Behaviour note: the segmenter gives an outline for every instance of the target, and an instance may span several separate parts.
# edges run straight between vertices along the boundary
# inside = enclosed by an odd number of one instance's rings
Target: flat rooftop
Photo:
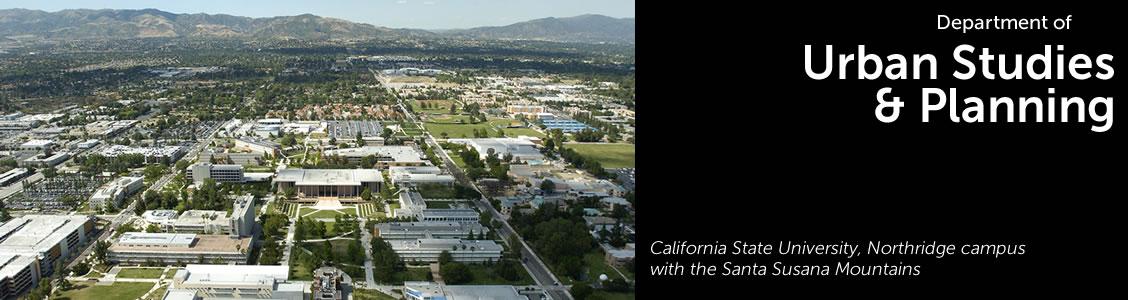
[[[365,147],[337,149],[325,151],[325,155],[339,155],[345,157],[364,157],[372,155],[380,157],[390,158],[397,162],[424,162],[423,156],[425,155],[411,146],[363,146]]]
[[[85,215],[66,216],[48,215],[28,215],[18,218],[12,219],[0,226],[0,253],[7,254],[36,254],[47,251],[56,245],[68,235],[73,232],[80,230],[92,217]]]
[[[207,235],[185,234],[161,233],[138,233],[144,235],[147,240],[142,243],[123,243],[121,240],[110,247],[110,251],[131,252],[154,252],[163,253],[172,251],[194,253],[238,252],[242,249],[250,249],[251,237],[235,239],[227,235]],[[194,238],[194,242],[189,242],[186,247],[183,240],[189,237]],[[165,247],[159,242],[168,242],[167,247]],[[127,241],[132,241],[138,237],[134,237]],[[159,247],[154,247],[154,245],[162,245]],[[125,239],[125,234],[121,239]]]
[[[284,169],[278,171],[276,176],[273,182],[292,182],[298,186],[323,186],[327,185],[340,186],[357,186],[367,182],[382,182],[383,179],[379,171],[372,169]]]

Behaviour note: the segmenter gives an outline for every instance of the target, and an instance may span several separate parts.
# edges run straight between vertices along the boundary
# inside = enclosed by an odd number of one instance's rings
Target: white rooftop
[[[366,146],[362,147],[338,149],[325,151],[325,155],[337,155],[345,157],[363,157],[371,155],[390,158],[397,162],[423,162],[424,154],[418,151],[412,146]]]
[[[378,171],[373,169],[284,169],[279,171],[273,182],[293,182],[298,186],[317,186],[321,185],[352,186],[358,186],[366,182],[383,182],[382,177]]]

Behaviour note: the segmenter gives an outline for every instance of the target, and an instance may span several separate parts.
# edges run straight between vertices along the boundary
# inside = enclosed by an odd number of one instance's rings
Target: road
[[[119,213],[111,219],[111,223],[106,226],[95,241],[108,240],[113,231],[124,222],[135,216],[134,212],[136,201],[128,203],[127,207],[121,209]],[[179,159],[191,161],[195,160],[200,152],[213,141],[215,134],[222,125],[222,124],[210,128],[205,140],[192,146],[189,152]],[[179,173],[174,171],[164,175],[150,186],[146,191],[153,191],[158,192]],[[92,241],[77,258],[83,258],[89,256],[92,252],[94,243]],[[84,259],[73,259],[67,267],[72,267]],[[171,163],[175,165],[175,161]]]
[[[359,229],[361,232],[361,241],[366,257],[364,264],[366,286],[371,287],[377,286],[375,282],[371,249],[371,231],[367,229],[366,218],[359,218]]]
[[[538,285],[548,293],[551,298],[560,300],[573,299],[565,286],[555,284],[560,282],[525,241],[516,232],[501,214],[489,204],[488,199],[483,196],[476,203],[481,211],[489,211],[494,220],[498,220],[502,225],[498,230],[498,236],[502,237],[504,242],[508,243],[507,237],[511,234],[517,235],[521,244],[520,248],[523,258],[529,258],[523,264]],[[424,140],[442,159],[446,167],[460,182],[481,192],[478,187],[464,175],[430,133],[424,130]],[[424,128],[422,123],[411,113],[407,110],[401,98],[398,104],[399,108],[410,122],[414,123],[420,128]],[[372,75],[377,76],[374,70]]]

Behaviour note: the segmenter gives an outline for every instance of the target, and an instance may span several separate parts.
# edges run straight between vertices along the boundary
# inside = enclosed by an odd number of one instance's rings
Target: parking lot
[[[378,121],[328,121],[327,130],[330,136],[339,140],[342,139],[355,139],[358,132],[364,137],[371,137],[380,136],[383,130],[382,124]]]

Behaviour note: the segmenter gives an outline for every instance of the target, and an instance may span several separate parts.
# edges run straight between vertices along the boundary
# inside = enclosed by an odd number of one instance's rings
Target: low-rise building
[[[68,152],[62,151],[64,152],[58,152],[50,155],[42,154],[33,156],[23,160],[19,161],[18,166],[31,167],[42,168],[53,167],[60,164],[70,158],[71,154]]]
[[[522,161],[539,160],[543,160],[543,156],[537,148],[535,143],[528,138],[476,138],[474,139],[448,139],[448,142],[465,145],[476,150],[482,160],[486,159],[490,153],[496,154],[498,158],[503,158],[507,155],[511,155],[514,159]]]
[[[389,167],[389,176],[391,183],[396,185],[407,184],[434,184],[451,185],[455,182],[455,178],[451,175],[443,174],[440,168],[433,166],[401,167],[397,166]]]
[[[121,177],[106,184],[94,192],[89,201],[89,206],[93,208],[105,208],[110,207],[117,208],[121,206],[121,201],[139,190],[143,187],[143,177]]]
[[[252,237],[239,238],[226,235],[207,235],[172,233],[160,233],[126,232],[108,249],[108,261],[119,263],[137,263],[156,262],[160,264],[171,264],[191,262],[197,262],[202,258],[207,262],[214,262],[224,264],[244,264],[248,262]]]
[[[364,147],[337,149],[325,151],[325,156],[339,156],[345,158],[349,163],[358,164],[362,162],[365,157],[371,156],[375,158],[377,168],[385,169],[392,166],[425,166],[429,163],[425,155],[416,148],[412,146],[362,146]]]
[[[472,209],[423,209],[418,216],[418,220],[423,221],[456,222],[461,223],[480,223],[480,214],[476,211]]]
[[[6,186],[10,184],[18,181],[32,174],[29,169],[25,168],[14,168],[4,173],[0,174],[0,186]]]
[[[379,223],[374,226],[375,231],[375,235],[387,240],[437,239],[456,239],[467,238],[471,234],[478,234],[487,231],[481,224],[475,223],[443,222],[422,222],[397,222]]]
[[[383,178],[378,170],[370,169],[284,169],[278,171],[273,181],[280,192],[292,187],[300,198],[337,197],[343,200],[360,201],[359,197],[364,189],[374,192],[379,191],[383,182]]]
[[[115,157],[126,154],[138,154],[143,156],[146,164],[159,163],[174,162],[186,153],[186,148],[182,146],[139,147],[135,147],[120,145],[112,145],[101,150],[98,154],[107,157]]]
[[[288,282],[289,266],[251,265],[217,265],[189,264],[183,269],[179,270],[173,275],[169,288],[164,296],[163,300],[244,299],[305,300],[308,286],[302,283],[294,283]]]
[[[452,300],[475,300],[480,299],[503,300],[534,300],[545,299],[548,297],[544,291],[536,288],[528,289],[519,289],[513,286],[505,285],[440,285],[436,283],[428,282],[412,282],[408,281],[404,282],[403,297],[408,300],[435,300],[439,299]]]
[[[413,240],[388,240],[393,250],[406,262],[437,262],[441,253],[445,251],[449,253],[453,261],[460,262],[476,262],[499,261],[503,248],[491,240],[434,239],[415,239]]]
[[[234,140],[234,145],[235,149],[244,150],[265,155],[277,156],[281,151],[281,145],[277,143],[265,139],[249,137],[241,137]]]

